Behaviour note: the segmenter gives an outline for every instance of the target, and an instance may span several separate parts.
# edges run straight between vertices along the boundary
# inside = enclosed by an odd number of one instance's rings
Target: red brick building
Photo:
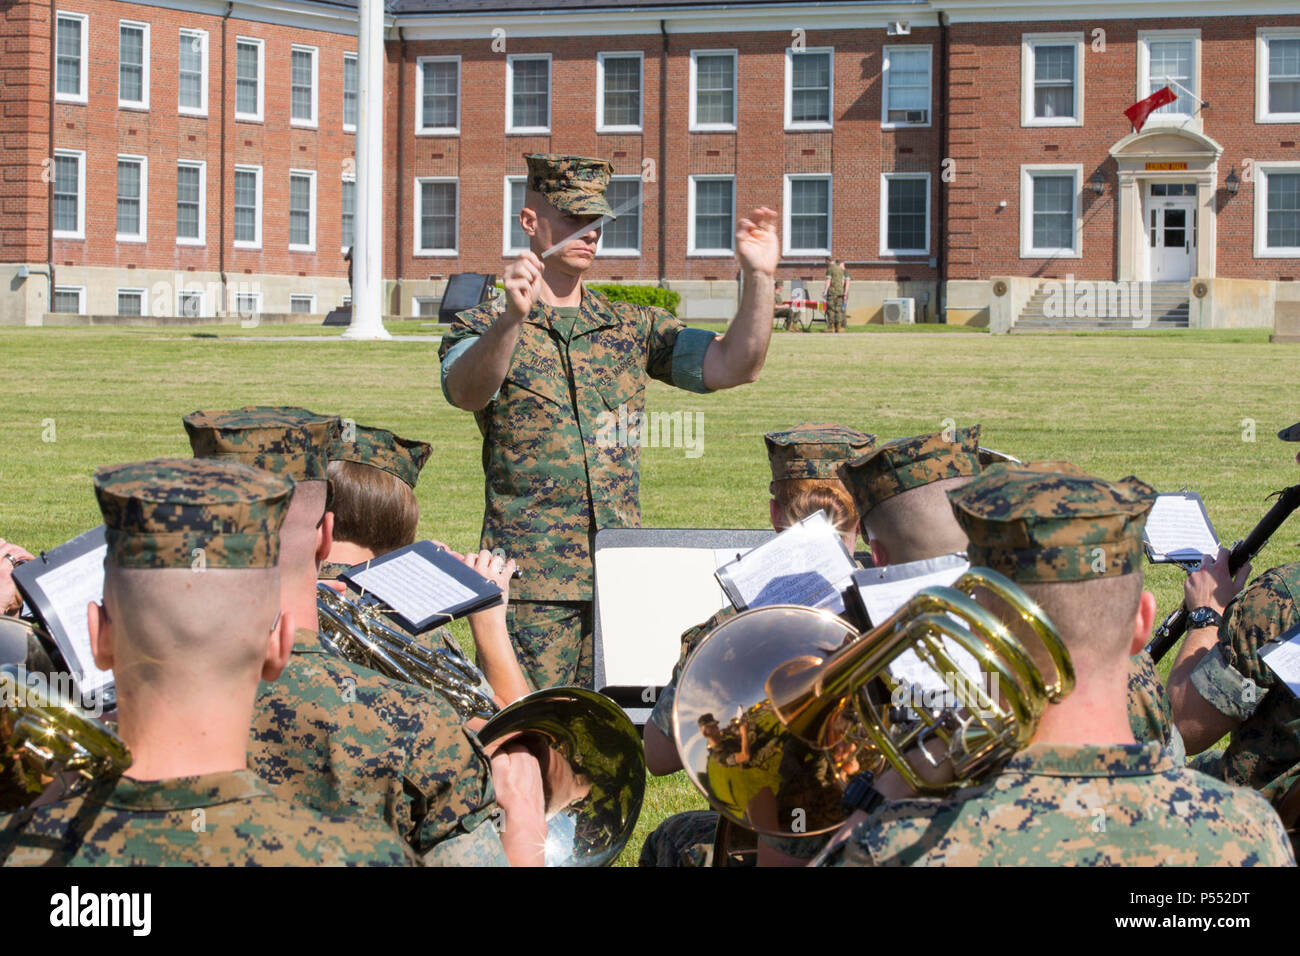
[[[387,312],[408,314],[433,307],[448,274],[501,271],[522,242],[512,220],[521,199],[525,152],[574,152],[605,156],[615,165],[614,203],[627,211],[606,230],[594,274],[600,279],[665,284],[682,292],[688,317],[729,316],[735,307],[734,216],[760,203],[782,210],[782,280],[818,287],[828,253],[849,261],[851,321],[881,320],[885,299],[912,299],[917,319],[1007,326],[1042,309],[1054,281],[1139,283],[1196,325],[1272,324],[1274,302],[1293,298],[1300,246],[1300,12],[1275,0],[1130,4],[1049,2],[1023,8],[985,0],[808,4],[481,0],[389,0],[384,121]],[[0,157],[0,323],[39,322],[47,311],[188,313],[326,311],[343,301],[354,192],[356,6],[343,0],[54,0],[54,4],[0,0]],[[1124,109],[1167,83],[1179,95],[1134,135]]]

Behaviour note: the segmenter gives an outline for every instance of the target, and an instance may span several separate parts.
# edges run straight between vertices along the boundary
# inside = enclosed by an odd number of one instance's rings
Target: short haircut
[[[304,573],[310,566],[312,576],[315,576],[315,551],[317,536],[316,532],[326,511],[328,496],[328,481],[296,481],[295,492],[280,532],[281,540],[280,565],[284,576]]]
[[[1119,659],[1127,660],[1134,619],[1137,613],[1143,587],[1143,573],[1139,571],[1124,575],[1099,577],[1089,580],[1061,582],[1017,582],[1020,588],[1041,606],[1069,651],[1077,671],[1086,678],[1089,673],[1115,665]]]
[[[839,479],[798,478],[777,480],[771,483],[771,493],[776,502],[778,515],[784,528],[788,527],[821,510],[825,511],[832,524],[842,533],[856,531],[858,520],[856,507],[851,494]]]
[[[333,540],[351,543],[371,550],[378,556],[408,545],[414,541],[419,519],[419,510],[414,491],[396,475],[377,467],[353,461],[336,460],[329,463],[328,472],[332,488],[334,521]]]
[[[964,485],[971,480],[970,475],[943,479],[902,492],[879,503],[862,517],[862,527],[867,536],[882,542],[891,563],[903,563],[936,557],[966,549],[967,539],[952,510],[946,492]]]

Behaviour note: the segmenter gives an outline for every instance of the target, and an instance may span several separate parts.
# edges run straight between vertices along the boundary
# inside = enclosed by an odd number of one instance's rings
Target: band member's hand
[[[529,314],[541,288],[543,265],[539,257],[530,250],[526,250],[513,262],[508,265],[503,275],[503,283],[505,288],[506,316],[513,321],[520,321]]]
[[[508,603],[511,578],[517,566],[516,562],[503,556],[498,556],[487,550],[482,550],[476,554],[467,555],[462,557],[463,562],[472,569],[498,586],[502,590],[503,604]]]
[[[493,785],[498,803],[505,817],[501,824],[501,839],[511,866],[543,866],[545,861],[546,825],[546,802],[540,766],[532,752],[521,743],[507,742],[497,749],[490,757]]]
[[[17,565],[31,560],[35,557],[19,545],[0,539],[0,614],[17,614],[21,609],[23,601],[12,579],[12,572]]]
[[[322,584],[330,588],[340,594],[344,594],[347,588],[345,582],[335,579],[320,579],[317,584]]]
[[[1207,558],[1200,570],[1189,575],[1184,583],[1185,607],[1190,610],[1203,606],[1209,607],[1221,615],[1228,604],[1244,586],[1249,579],[1251,568],[1249,564],[1240,569],[1235,577],[1229,575],[1228,566],[1229,550],[1221,547],[1218,554],[1212,561]]]
[[[760,207],[751,211],[748,218],[740,219],[736,231],[736,255],[745,271],[770,275],[775,273],[780,256],[780,244],[778,232],[778,214],[770,208]]]

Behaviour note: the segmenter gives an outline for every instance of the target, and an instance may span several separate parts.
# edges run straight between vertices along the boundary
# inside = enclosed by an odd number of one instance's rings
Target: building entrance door
[[[1149,192],[1146,219],[1149,247],[1150,281],[1179,281],[1189,279],[1192,275],[1196,264],[1197,220],[1196,185],[1191,183],[1151,183]]]

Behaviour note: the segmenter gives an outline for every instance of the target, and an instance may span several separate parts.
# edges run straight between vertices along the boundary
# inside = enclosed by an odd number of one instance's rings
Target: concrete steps
[[[1187,282],[1151,283],[1091,283],[1092,316],[1082,317],[1069,314],[1071,297],[1076,311],[1087,311],[1087,303],[1081,299],[1083,281],[1076,281],[1073,286],[1059,280],[1050,280],[1040,284],[1011,329],[1011,333],[1126,330],[1137,328],[1170,329],[1188,329],[1190,301]],[[1102,302],[1102,297],[1114,294],[1114,301]]]

